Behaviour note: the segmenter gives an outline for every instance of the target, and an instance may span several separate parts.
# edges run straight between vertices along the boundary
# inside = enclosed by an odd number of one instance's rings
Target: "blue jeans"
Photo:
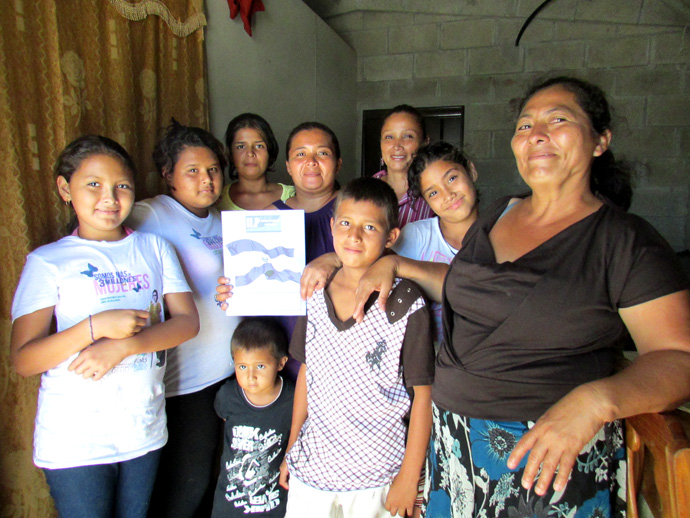
[[[117,463],[59,469],[43,469],[60,518],[146,518],[161,450],[159,449],[131,460]]]

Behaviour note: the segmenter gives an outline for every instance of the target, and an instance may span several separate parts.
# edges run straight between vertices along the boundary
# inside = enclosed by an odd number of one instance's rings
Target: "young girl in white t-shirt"
[[[127,152],[116,142],[101,136],[82,136],[67,146],[56,162],[55,174],[60,197],[75,210],[78,227],[71,235],[35,250],[28,257],[15,294],[12,311],[11,361],[22,377],[42,373],[34,435],[34,464],[43,469],[60,517],[145,517],[161,448],[167,440],[163,378],[167,350],[195,336],[199,327],[196,307],[172,245],[156,235],[131,231],[122,225],[134,202],[134,166]],[[53,314],[57,322],[57,332],[51,332]]]
[[[412,199],[423,198],[433,211],[437,217],[414,221],[401,230],[400,236],[392,248],[398,255],[420,261],[440,262],[450,264],[460,248],[465,235],[478,216],[478,195],[475,183],[477,179],[477,172],[474,165],[462,151],[450,143],[440,141],[419,148],[408,170],[408,185]],[[441,314],[441,305],[432,301],[437,347],[442,337]]]
[[[165,375],[166,405],[169,439],[163,450],[151,499],[150,514],[159,518],[174,517],[210,516],[218,467],[217,452],[222,442],[222,421],[215,412],[214,403],[217,391],[235,370],[228,341],[240,321],[239,317],[229,317],[218,311],[214,297],[217,278],[223,271],[221,215],[214,207],[223,187],[223,173],[226,163],[225,147],[211,133],[201,128],[183,125],[174,120],[161,135],[154,149],[153,158],[157,171],[168,185],[168,193],[136,203],[127,222],[132,228],[162,236],[174,246],[190,285],[199,314],[200,330],[198,335],[170,351]]]

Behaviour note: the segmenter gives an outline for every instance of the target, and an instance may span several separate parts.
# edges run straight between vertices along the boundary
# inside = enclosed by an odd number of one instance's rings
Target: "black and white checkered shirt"
[[[317,293],[309,300],[306,324],[301,320],[293,336],[291,352],[298,360],[307,360],[307,379],[308,416],[297,440],[287,456],[290,473],[309,486],[328,491],[348,491],[380,487],[390,482],[400,469],[405,450],[406,426],[404,419],[410,408],[410,398],[405,386],[430,385],[433,379],[433,349],[428,310],[418,288],[413,283],[398,280],[384,312],[375,304],[369,307],[362,323],[358,324],[351,319],[345,322],[338,321],[326,290]]]

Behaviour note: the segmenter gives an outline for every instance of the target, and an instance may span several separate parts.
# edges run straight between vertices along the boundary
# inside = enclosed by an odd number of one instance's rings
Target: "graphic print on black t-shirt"
[[[287,491],[279,485],[279,468],[283,459],[291,426],[294,383],[284,379],[280,395],[273,403],[258,408],[249,403],[238,384],[236,378],[232,377],[220,388],[214,404],[218,416],[225,420],[224,443],[219,475],[214,495],[213,518],[238,518],[250,515],[268,518],[282,518],[285,514]]]
[[[264,431],[257,427],[239,425],[233,427],[231,447],[233,454],[231,459],[225,461],[225,472],[227,483],[224,497],[237,508],[243,508],[246,514],[252,514],[269,511],[280,505],[278,482],[279,472],[270,472],[269,468],[272,462],[281,452],[282,435],[271,429]]]

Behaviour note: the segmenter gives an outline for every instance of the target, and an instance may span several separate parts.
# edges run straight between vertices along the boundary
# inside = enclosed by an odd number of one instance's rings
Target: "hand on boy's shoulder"
[[[420,287],[415,283],[407,279],[401,279],[401,281],[394,287],[389,296],[386,306],[386,310],[388,317],[390,323],[394,323],[405,315],[416,301],[420,298],[424,298],[424,294]]]

